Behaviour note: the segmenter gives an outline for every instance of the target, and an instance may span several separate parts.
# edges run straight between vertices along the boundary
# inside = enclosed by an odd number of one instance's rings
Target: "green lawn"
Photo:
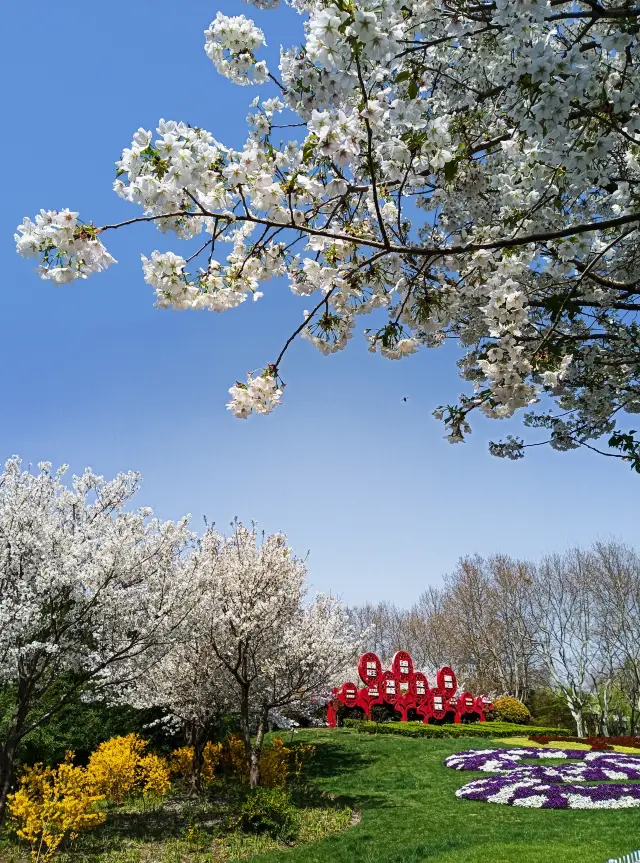
[[[171,796],[158,808],[140,811],[140,802],[132,809],[122,808],[110,813],[105,825],[79,839],[60,859],[60,863],[219,863],[241,857],[251,863],[443,863],[602,863],[640,848],[640,810],[580,811],[531,810],[456,799],[455,790],[479,774],[453,771],[442,766],[446,756],[465,749],[507,745],[498,740],[466,739],[433,739],[367,734],[342,729],[299,732],[292,740],[315,743],[317,751],[304,770],[308,790],[298,799],[306,802],[302,835],[326,837],[288,848],[268,839],[218,831],[225,814],[224,785],[200,803]],[[29,863],[28,851],[7,837],[0,837],[0,863]],[[358,811],[360,822],[336,833],[353,819],[347,806]]]
[[[640,848],[640,811],[635,809],[598,812],[531,810],[456,799],[455,790],[478,774],[450,770],[441,765],[446,755],[469,748],[487,748],[487,740],[430,740],[368,735],[335,730],[299,733],[298,738],[317,744],[317,752],[308,772],[325,791],[342,796],[362,812],[361,824],[343,833],[292,850],[251,857],[252,863],[271,863],[285,859],[291,863],[461,863],[600,863]]]

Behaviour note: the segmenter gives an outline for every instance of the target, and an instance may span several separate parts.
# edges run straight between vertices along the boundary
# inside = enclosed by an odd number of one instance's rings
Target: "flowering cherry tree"
[[[67,210],[44,212],[19,226],[18,252],[39,259],[39,275],[58,284],[86,277],[114,263],[102,242],[109,232],[140,221],[154,221],[161,232],[185,241],[200,237],[189,252],[153,251],[142,258],[143,272],[160,308],[224,311],[261,296],[261,286],[273,276],[287,276],[294,296],[304,298],[300,324],[264,366],[231,387],[228,408],[238,417],[271,412],[282,401],[285,352],[298,335],[327,355],[345,348],[362,316],[369,349],[396,360],[453,339],[463,348],[458,366],[469,387],[456,402],[436,408],[453,443],[466,438],[475,411],[499,420],[525,408],[524,425],[545,430],[542,439],[561,451],[583,445],[598,449],[604,435],[612,453],[640,471],[640,442],[624,417],[640,411],[638,237],[640,214],[640,81],[638,54],[640,6],[629,0],[353,0],[287,0],[305,19],[305,44],[281,50],[279,70],[270,70],[260,56],[266,35],[247,17],[217,15],[205,33],[205,50],[220,73],[241,86],[265,85],[274,91],[251,102],[248,138],[239,151],[223,145],[208,130],[161,119],[156,132],[139,128],[117,164],[116,193],[144,211],[124,223],[98,226]],[[489,446],[494,455],[521,458],[528,443],[512,435]],[[253,0],[259,8],[276,8],[278,0]]]
[[[158,660],[151,664],[145,662],[145,673],[136,675],[130,686],[121,691],[122,700],[138,708],[158,707],[164,711],[163,723],[184,731],[185,743],[193,749],[193,758],[189,777],[192,793],[200,793],[205,747],[212,732],[224,714],[232,712],[236,706],[233,697],[233,682],[214,650],[217,623],[216,612],[212,603],[211,583],[197,578],[193,580],[192,597],[195,601],[180,627],[173,632],[169,649],[161,651]]]
[[[250,769],[250,783],[253,788],[260,782],[259,758],[269,721],[286,707],[303,708],[313,699],[324,694],[329,684],[355,656],[358,646],[348,622],[346,609],[333,597],[318,595],[312,602],[306,601],[306,564],[293,555],[284,535],[276,534],[260,539],[255,528],[236,523],[231,534],[225,537],[212,528],[206,532],[198,552],[198,590],[200,597],[199,615],[211,621],[210,644],[221,669],[211,664],[211,680],[230,680],[228,697],[239,716]]]
[[[158,650],[186,614],[191,596],[189,587],[192,570],[183,563],[183,553],[192,539],[186,521],[160,523],[147,508],[132,511],[124,509],[140,485],[139,474],[120,474],[109,482],[88,469],[68,487],[62,482],[66,466],[52,473],[51,464],[41,463],[37,474],[22,470],[19,458],[9,459],[0,475],[0,685],[10,707],[0,730],[0,821],[13,780],[15,752],[21,740],[62,708],[75,695],[90,687],[92,692],[110,692],[129,682],[135,667],[141,674],[146,654],[157,656]]]

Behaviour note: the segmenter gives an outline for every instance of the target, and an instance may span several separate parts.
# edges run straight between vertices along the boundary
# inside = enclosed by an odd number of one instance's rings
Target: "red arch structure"
[[[360,689],[355,683],[349,681],[334,689],[332,697],[327,706],[327,721],[330,728],[337,725],[337,708],[341,705],[349,709],[357,707],[363,710],[368,720],[373,706],[385,703],[393,706],[401,721],[407,721],[409,711],[414,709],[426,724],[431,720],[442,720],[449,714],[453,714],[455,723],[460,723],[465,715],[477,714],[480,722],[486,721],[486,714],[493,706],[488,696],[474,696],[467,691],[458,694],[458,685],[455,673],[450,667],[444,667],[439,670],[432,688],[423,672],[415,672],[412,657],[406,651],[399,651],[394,655],[390,669],[384,670],[378,655],[370,652],[363,654],[359,659],[358,674],[363,685]]]

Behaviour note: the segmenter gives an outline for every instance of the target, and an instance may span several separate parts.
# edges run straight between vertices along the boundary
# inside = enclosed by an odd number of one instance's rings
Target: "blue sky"
[[[130,3],[111,12],[108,6],[71,0],[38,3],[4,3],[0,9],[2,103],[7,124],[1,141],[4,193],[0,217],[2,297],[0,458],[17,452],[27,461],[68,462],[77,473],[87,464],[105,475],[134,468],[145,476],[140,501],[168,519],[190,511],[198,528],[204,515],[224,527],[235,515],[269,530],[283,529],[299,554],[308,552],[313,588],[339,593],[347,602],[386,599],[409,605],[426,585],[438,582],[462,554],[500,551],[530,557],[612,536],[634,543],[637,532],[640,479],[617,461],[585,452],[560,454],[539,447],[518,463],[495,459],[487,453],[487,441],[517,429],[517,425],[481,422],[467,445],[448,445],[430,411],[441,402],[453,401],[465,385],[457,378],[453,351],[427,351],[398,363],[369,355],[360,336],[342,354],[324,359],[306,341],[292,348],[282,374],[288,383],[284,405],[269,417],[237,421],[224,408],[230,384],[271,361],[301,317],[304,301],[292,297],[283,281],[268,283],[263,300],[223,314],[163,312],[154,308],[152,290],[143,282],[139,256],[155,249],[181,251],[181,243],[144,225],[109,234],[107,246],[120,264],[88,281],[58,288],[36,278],[32,263],[17,257],[12,238],[16,224],[42,207],[79,209],[82,217],[101,225],[139,215],[111,191],[115,161],[138,127],[154,128],[161,116],[205,127],[224,143],[240,147],[245,137],[247,108],[257,89],[236,87],[219,77],[203,50],[203,31],[219,9],[228,14],[250,13],[264,28],[271,54],[296,40],[301,22],[291,11],[258,13],[236,0]]]

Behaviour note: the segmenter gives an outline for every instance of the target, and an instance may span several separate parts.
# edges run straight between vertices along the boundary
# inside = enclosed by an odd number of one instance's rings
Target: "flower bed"
[[[622,746],[640,749],[640,738],[624,736],[599,737],[595,736],[584,738],[566,736],[558,733],[550,734],[529,733],[529,739],[542,744],[546,744],[550,742],[566,742],[581,743],[591,746],[593,750],[608,751],[612,750],[613,746]]]
[[[619,779],[640,780],[640,756],[615,753],[566,749],[542,749],[531,747],[518,749],[502,749],[472,750],[450,756],[444,762],[447,767],[458,770],[474,770],[498,774],[474,780],[457,790],[456,796],[466,799],[532,808],[573,809],[604,809],[640,807],[640,784],[618,784]],[[577,762],[557,765],[523,765],[523,759],[559,759]],[[611,784],[591,785],[576,783],[604,782]]]
[[[439,725],[416,722],[397,722],[379,723],[363,720],[345,719],[343,726],[363,733],[376,734],[393,734],[408,737],[447,738],[470,737],[493,739],[500,737],[508,737],[523,733],[523,726],[511,723],[498,722],[447,724]],[[564,729],[553,729],[546,727],[527,727],[527,731],[540,734],[551,734],[564,733]]]

